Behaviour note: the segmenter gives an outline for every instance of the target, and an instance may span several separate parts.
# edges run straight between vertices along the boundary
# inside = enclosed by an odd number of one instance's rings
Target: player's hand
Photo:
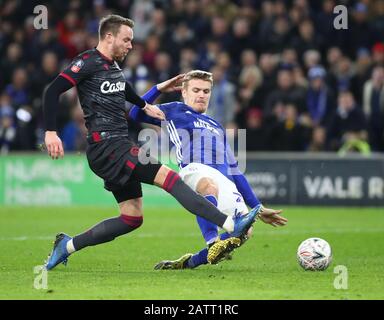
[[[63,158],[64,156],[64,152],[63,145],[61,140],[58,136],[56,132],[57,131],[46,131],[45,134],[45,145],[47,149],[48,155],[53,159],[58,159],[59,157]]]
[[[153,105],[147,103],[143,110],[148,116],[162,120],[165,120],[165,116],[164,114],[157,106]]]
[[[157,89],[163,93],[165,92],[169,92],[180,91],[182,88],[182,81],[185,75],[186,74],[180,74],[176,76],[161,83],[157,84]]]
[[[280,226],[285,226],[288,221],[287,219],[280,215],[282,212],[282,210],[277,210],[264,207],[262,207],[260,212],[259,215],[259,219],[264,222],[264,223],[269,224],[275,227]]]

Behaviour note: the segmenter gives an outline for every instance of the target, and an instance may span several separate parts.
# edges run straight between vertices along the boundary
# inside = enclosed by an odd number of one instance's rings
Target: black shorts
[[[141,182],[152,183],[157,172],[162,164],[152,165],[141,165],[138,160],[139,148],[135,142],[130,137],[116,137],[97,142],[89,143],[86,152],[89,165],[92,171],[97,175],[104,180],[104,188],[112,193],[118,203],[128,200],[142,197],[142,193]]]

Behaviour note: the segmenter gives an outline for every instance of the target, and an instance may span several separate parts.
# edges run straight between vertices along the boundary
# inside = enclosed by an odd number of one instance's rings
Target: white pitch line
[[[298,230],[294,231],[281,229],[279,230],[277,229],[269,231],[258,231],[256,227],[254,230],[254,235],[258,236],[261,235],[274,235],[272,236],[286,235],[315,234],[315,235],[327,233],[332,234],[357,233],[384,233],[384,228],[371,228],[363,229],[365,228],[342,229],[318,229]],[[53,240],[55,235],[49,236],[24,236],[6,237],[0,237],[0,241],[17,241],[40,240]],[[142,233],[133,235],[133,237],[142,238],[154,238],[165,237],[163,233]],[[186,238],[201,237],[201,233],[197,232],[191,233],[174,234],[175,237],[182,238]]]

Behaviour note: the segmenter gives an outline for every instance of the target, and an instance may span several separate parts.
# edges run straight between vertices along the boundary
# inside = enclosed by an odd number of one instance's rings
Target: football
[[[330,264],[332,260],[332,251],[330,246],[328,242],[320,238],[314,238],[305,239],[299,246],[297,252],[297,256],[300,266],[306,270],[317,271],[325,270]]]

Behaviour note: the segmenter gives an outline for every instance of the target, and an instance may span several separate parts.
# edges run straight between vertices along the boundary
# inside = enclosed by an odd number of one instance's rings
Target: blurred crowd
[[[384,151],[384,0],[337,1],[329,0],[240,0],[236,1],[222,0],[98,0],[38,1],[4,0],[0,5],[0,153],[16,150],[36,150],[44,137],[42,122],[42,95],[45,88],[78,53],[96,46],[98,41],[98,22],[101,17],[110,13],[119,14],[134,20],[134,50],[130,52],[121,67],[128,80],[141,95],[154,84],[191,69],[201,69],[213,72],[214,84],[208,112],[227,128],[247,128],[247,150],[254,151],[337,151],[346,149],[364,151]],[[58,115],[60,135],[67,151],[84,151],[86,131],[75,87],[62,95]],[[40,3],[48,7],[48,29],[37,30],[34,26],[33,8]],[[333,10],[338,3],[348,7],[348,30],[335,30],[333,22],[336,16]],[[156,102],[165,102],[181,98],[179,94],[165,94]],[[140,124],[129,123],[133,134],[142,128]]]

